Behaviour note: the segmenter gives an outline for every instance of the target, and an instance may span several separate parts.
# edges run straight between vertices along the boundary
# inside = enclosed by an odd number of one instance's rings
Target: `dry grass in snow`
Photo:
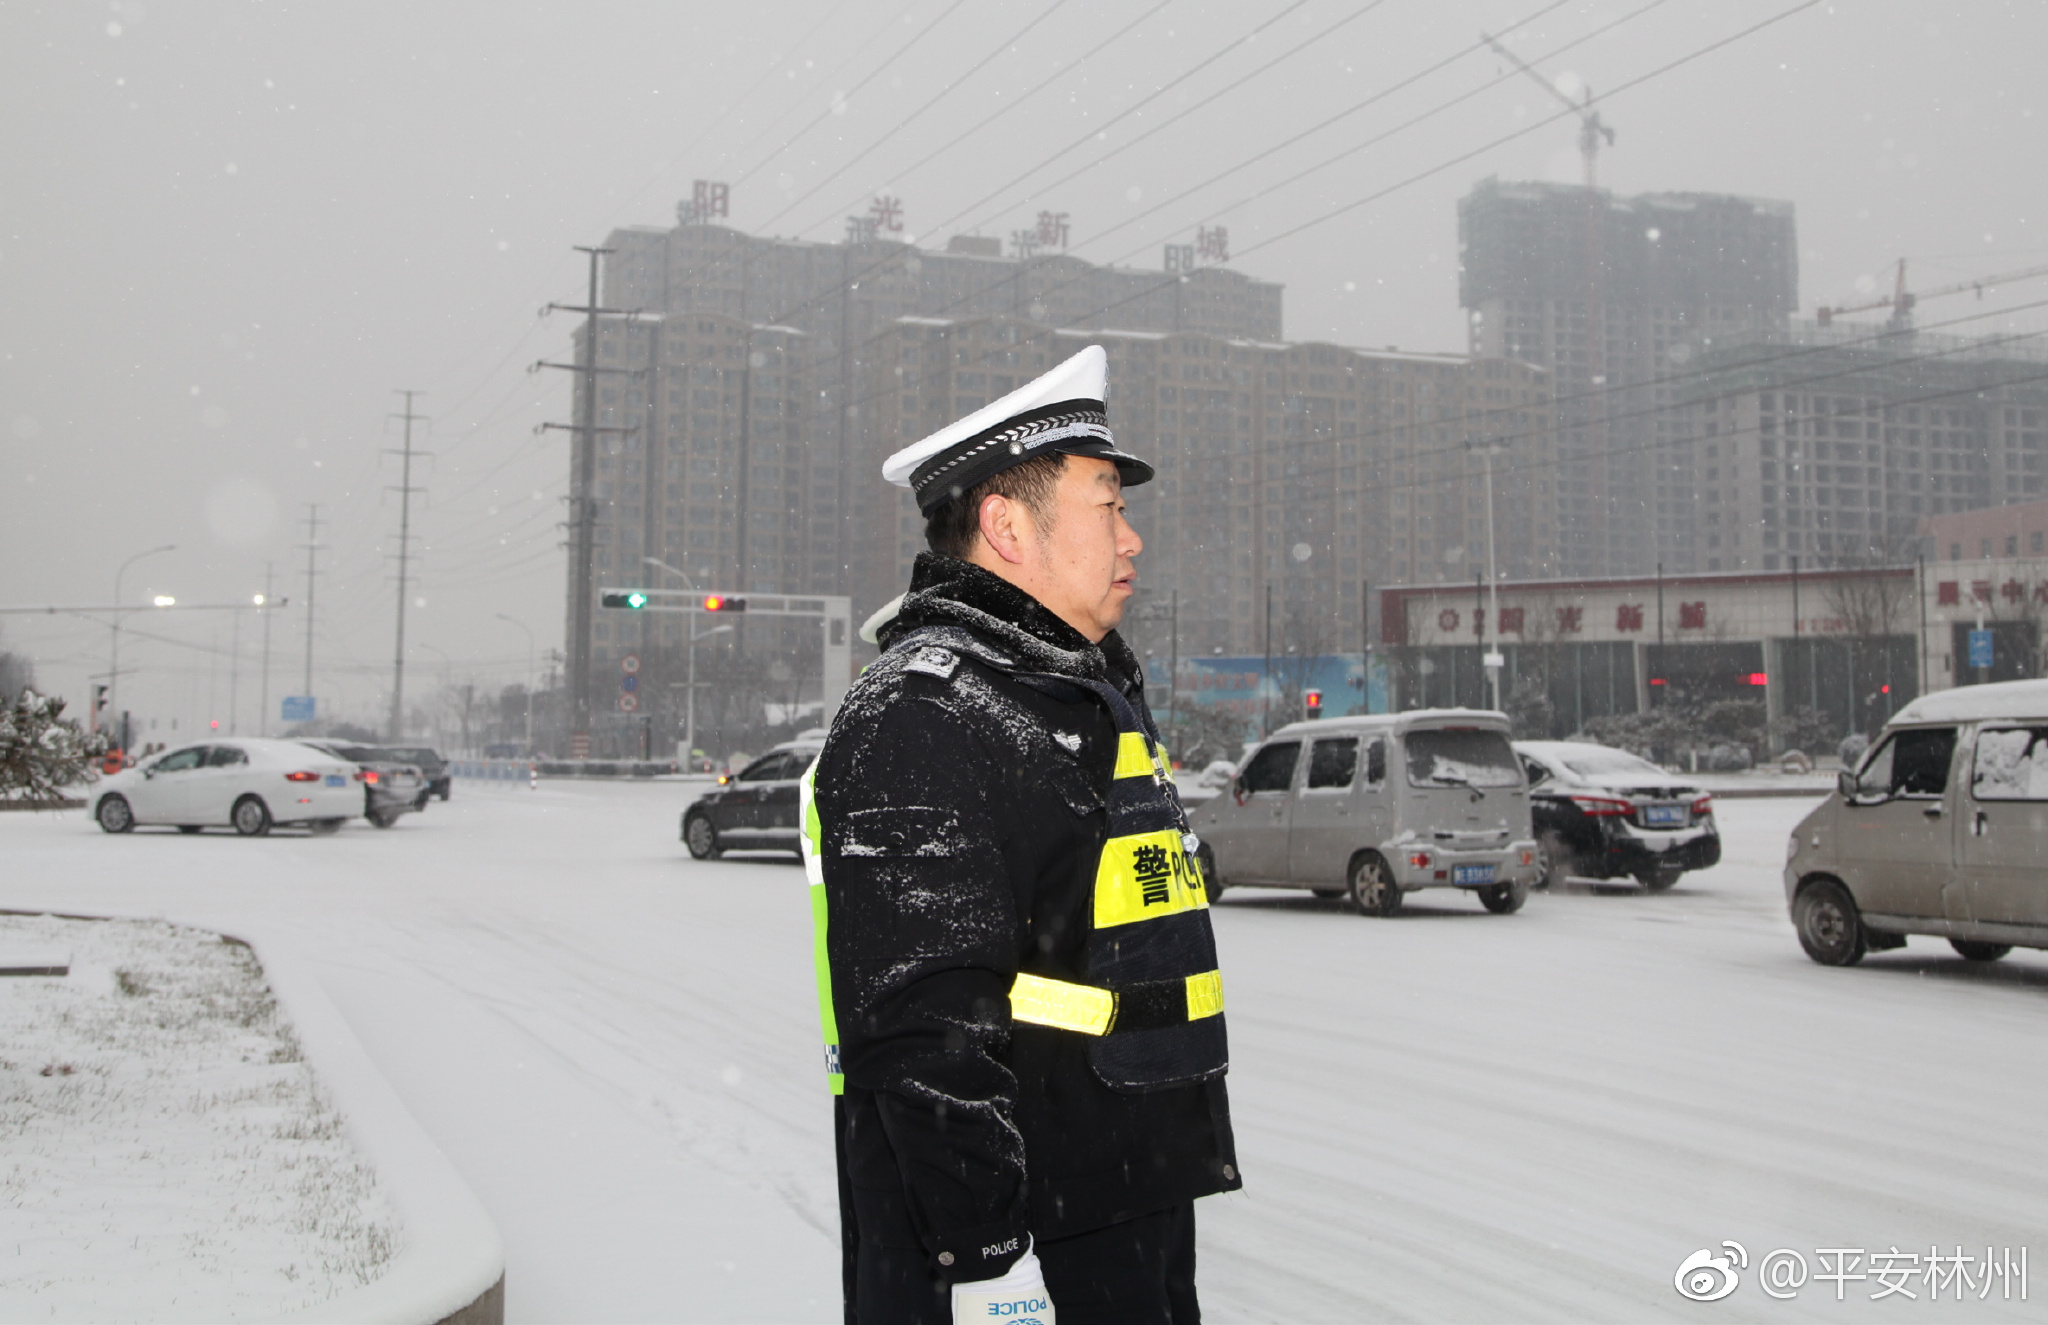
[[[219,935],[159,922],[0,915],[0,948],[70,951],[70,976],[0,978],[0,1320],[269,1320],[376,1278],[393,1253],[395,1221],[285,1024],[251,949]]]

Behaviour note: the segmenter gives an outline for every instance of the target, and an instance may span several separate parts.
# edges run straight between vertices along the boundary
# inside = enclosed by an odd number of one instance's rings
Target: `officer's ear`
[[[1021,565],[1026,561],[1025,550],[1035,536],[1035,522],[1029,509],[1023,502],[1000,494],[990,494],[983,499],[977,512],[980,539],[991,555],[1008,564]]]

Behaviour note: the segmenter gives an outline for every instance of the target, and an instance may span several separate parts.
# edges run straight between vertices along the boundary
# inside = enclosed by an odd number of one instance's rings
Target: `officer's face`
[[[1093,642],[1098,641],[1118,625],[1136,585],[1134,559],[1142,549],[1142,541],[1127,520],[1119,473],[1114,463],[1094,457],[1068,455],[1056,490],[1053,518],[1021,540],[1030,564],[1030,590],[1039,601]],[[1030,521],[1029,511],[1020,504],[1017,509],[1024,520]]]

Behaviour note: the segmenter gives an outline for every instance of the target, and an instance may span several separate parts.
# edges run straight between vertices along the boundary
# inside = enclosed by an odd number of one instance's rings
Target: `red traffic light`
[[[1311,715],[1319,714],[1322,704],[1322,691],[1311,689],[1304,692],[1304,703],[1306,711]]]
[[[747,599],[714,594],[704,596],[701,606],[704,612],[744,612],[747,607]]]

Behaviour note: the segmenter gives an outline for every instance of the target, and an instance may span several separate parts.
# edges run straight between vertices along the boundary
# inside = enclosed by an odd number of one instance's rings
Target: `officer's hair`
[[[999,495],[1022,504],[1030,511],[1041,533],[1051,530],[1056,490],[1067,461],[1063,453],[1051,453],[1033,458],[982,481],[964,493],[953,496],[932,511],[927,520],[925,535],[929,548],[937,553],[965,560],[980,535],[978,513],[987,496]]]

